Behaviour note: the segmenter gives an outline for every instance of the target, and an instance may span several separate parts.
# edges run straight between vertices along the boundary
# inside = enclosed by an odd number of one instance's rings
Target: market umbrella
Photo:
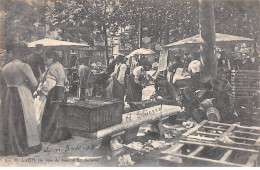
[[[216,43],[217,45],[221,45],[223,43],[229,43],[229,44],[233,43],[233,44],[246,42],[250,42],[254,41],[254,39],[238,36],[230,35],[226,34],[216,33]],[[203,41],[200,36],[200,34],[194,36],[175,42],[164,46],[167,47],[190,47],[188,46],[200,45],[198,44],[203,42]]]
[[[71,47],[78,48],[89,47],[89,45],[87,44],[76,43],[72,42],[64,41],[57,40],[46,38],[32,42],[28,43],[28,47],[31,48],[35,47],[37,44],[41,44],[46,47]]]
[[[126,56],[126,58],[130,58],[131,56],[138,55],[148,55],[155,54],[155,52],[149,49],[141,48],[136,50],[135,50],[130,53],[130,54]]]

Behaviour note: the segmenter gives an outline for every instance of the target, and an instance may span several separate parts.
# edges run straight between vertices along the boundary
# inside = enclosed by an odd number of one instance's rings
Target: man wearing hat
[[[27,62],[30,66],[31,67],[35,77],[36,77],[36,78],[39,84],[39,82],[40,82],[42,78],[42,74],[45,72],[44,55],[45,54],[44,47],[42,44],[38,44],[37,43],[36,48],[33,54],[29,55],[27,59]]]

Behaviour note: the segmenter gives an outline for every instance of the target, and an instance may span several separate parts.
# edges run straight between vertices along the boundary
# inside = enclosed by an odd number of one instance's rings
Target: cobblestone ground
[[[39,153],[24,157],[11,156],[1,157],[0,164],[2,166],[93,166],[97,167],[112,166],[119,166],[118,157],[120,156],[112,156],[112,153],[109,147],[105,145],[101,145],[101,141],[88,139],[81,137],[75,137],[75,135],[72,139],[55,144],[43,143],[43,149]],[[147,153],[139,154],[134,151],[130,151],[126,150],[121,154],[127,154],[131,155],[132,162],[136,162],[131,166],[145,166],[154,167],[161,166],[159,163],[160,151],[163,149],[156,149]],[[151,139],[158,140],[158,137],[145,136],[132,140],[143,143]],[[169,140],[165,143],[174,143],[174,139]]]
[[[109,144],[101,144],[101,140],[95,140],[81,137],[77,136],[73,136],[71,139],[54,144],[48,143],[42,143],[42,149],[39,153],[24,157],[10,156],[0,157],[0,166],[94,166],[98,167],[109,166],[119,166],[118,157],[120,156],[112,156],[112,153]],[[160,156],[160,151],[163,149],[155,149],[155,150],[141,154],[137,154],[132,149],[131,151],[127,150],[123,151],[121,155],[126,154],[131,155],[132,162],[136,162],[131,166],[148,166],[152,167],[161,166],[158,159]],[[162,140],[157,136],[152,136],[147,135],[142,137],[138,137],[132,140],[144,143],[151,139],[154,140]],[[143,100],[149,99],[154,90],[153,86],[147,86],[143,91]],[[170,144],[174,139],[166,141]]]

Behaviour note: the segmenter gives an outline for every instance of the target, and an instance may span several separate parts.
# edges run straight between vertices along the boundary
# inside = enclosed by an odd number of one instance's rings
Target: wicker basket
[[[90,133],[118,124],[122,122],[123,107],[123,103],[116,99],[90,98],[92,99],[88,99],[74,103],[65,104],[61,105],[60,110],[58,121],[58,127],[65,127],[73,131],[77,131]]]

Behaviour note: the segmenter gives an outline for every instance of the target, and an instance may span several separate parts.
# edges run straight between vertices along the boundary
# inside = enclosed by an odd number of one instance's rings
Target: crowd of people
[[[53,49],[47,49],[41,45],[36,45],[35,51],[28,55],[27,47],[22,44],[10,44],[6,49],[6,59],[1,70],[0,85],[1,104],[0,121],[0,155],[12,155],[25,156],[29,154],[36,153],[40,151],[42,147],[41,142],[48,142],[55,143],[72,138],[69,132],[66,128],[57,127],[59,106],[65,99],[66,84],[68,83],[66,73],[64,67],[61,63],[62,57]],[[100,96],[108,98],[116,98],[129,105],[133,110],[135,102],[141,102],[143,98],[143,90],[151,80],[154,84],[155,93],[151,96],[152,101],[158,104],[162,104],[184,106],[185,104],[178,97],[183,89],[183,87],[189,87],[193,94],[198,90],[206,91],[214,98],[218,99],[217,105],[222,106],[228,103],[233,104],[228,96],[221,88],[226,87],[226,84],[220,87],[218,80],[209,78],[201,80],[200,74],[202,65],[199,53],[195,53],[190,56],[176,56],[173,61],[168,61],[167,68],[163,71],[157,71],[159,58],[155,58],[153,64],[148,63],[145,57],[141,56],[134,56],[127,58],[123,55],[119,55],[115,58],[111,57],[105,72],[105,76],[101,77],[102,88],[97,90],[96,86],[97,80],[90,64],[90,57],[81,58],[78,62],[78,71],[79,81],[78,86],[79,92],[78,96],[79,100],[83,100],[87,97],[92,96]],[[221,52],[217,62],[218,73],[224,73],[229,70],[245,69],[250,70],[259,68],[257,57],[251,58],[240,54],[234,59],[231,62],[227,53]],[[198,107],[202,105],[190,100],[187,94],[187,89],[183,94],[187,96],[185,109],[190,108],[189,112],[193,112],[191,106]],[[148,75],[148,70],[154,70],[153,75]],[[223,104],[226,99],[228,101]]]

